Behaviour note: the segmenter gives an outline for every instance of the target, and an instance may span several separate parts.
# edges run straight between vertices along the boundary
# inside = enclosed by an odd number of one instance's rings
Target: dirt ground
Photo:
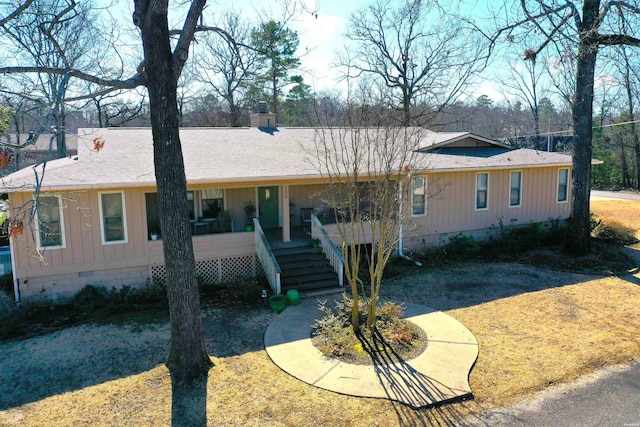
[[[386,400],[354,398],[318,389],[294,379],[273,364],[264,350],[263,337],[266,327],[276,315],[266,307],[242,308],[207,308],[203,310],[206,346],[215,364],[210,373],[199,410],[210,426],[401,426],[464,425],[479,412],[516,403],[554,384],[569,383],[604,367],[638,360],[640,356],[640,274],[611,277],[570,273],[515,263],[468,263],[453,267],[429,269],[387,281],[383,288],[383,296],[391,301],[423,304],[446,312],[463,323],[475,334],[480,346],[480,356],[469,377],[475,400],[418,411]],[[103,325],[89,324],[76,326],[45,335],[0,344],[0,425],[69,426],[119,426],[170,425],[172,401],[170,376],[162,363],[168,351],[169,329],[167,320],[145,324]]]
[[[427,410],[416,411],[392,402],[344,396],[315,388],[294,379],[273,365],[264,351],[263,336],[266,326],[277,315],[266,308],[207,308],[203,313],[207,348],[216,365],[210,372],[204,408],[209,425],[301,426],[310,425],[462,425],[476,412],[513,403],[552,384],[571,381],[609,364],[616,364],[640,357],[640,345],[636,342],[640,328],[640,278],[633,276],[617,279],[554,271],[513,263],[485,264],[473,263],[445,269],[433,269],[388,281],[384,289],[385,297],[399,302],[410,301],[445,311],[468,326],[480,341],[480,356],[470,378],[475,400]],[[167,370],[162,364],[168,349],[169,331],[166,320],[150,324],[100,325],[81,325],[47,335],[0,344],[0,425],[169,425],[171,418],[171,385]]]

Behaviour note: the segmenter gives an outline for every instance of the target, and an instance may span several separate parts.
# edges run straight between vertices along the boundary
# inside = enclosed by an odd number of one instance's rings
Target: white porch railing
[[[278,296],[281,292],[281,270],[270,247],[269,243],[257,218],[253,218],[255,234],[255,246],[258,258],[262,265],[264,271],[274,294]]]
[[[331,265],[338,276],[339,285],[343,287],[344,269],[344,263],[345,263],[343,255],[336,247],[332,241],[321,223],[314,213],[311,217],[311,230],[312,238],[317,239],[320,241],[321,248],[327,257]]]

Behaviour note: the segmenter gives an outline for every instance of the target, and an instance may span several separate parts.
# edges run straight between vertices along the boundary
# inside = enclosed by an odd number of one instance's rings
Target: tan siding
[[[525,225],[535,222],[544,222],[551,218],[567,219],[570,212],[569,203],[561,204],[556,203],[557,181],[557,167],[515,169],[523,172],[522,194],[522,207],[509,208],[510,178],[511,169],[489,171],[489,209],[482,211],[475,211],[475,186],[476,172],[433,173],[428,175],[429,197],[427,204],[427,215],[407,218],[404,235],[416,245],[420,244],[422,238],[428,241],[434,242],[434,236],[441,234],[468,232],[499,227],[500,219],[505,226]]]
[[[251,201],[255,207],[256,205],[256,194],[254,186],[249,188],[239,188],[227,189],[225,193],[226,199],[226,208],[229,212],[233,220],[234,230],[238,231],[243,229],[246,221],[244,209],[248,201]]]
[[[146,218],[146,209],[144,195],[143,191],[135,190],[125,192],[125,200],[127,211],[127,239],[128,243],[124,245],[119,245],[121,252],[116,256],[123,256],[129,258],[133,258],[146,255],[142,247],[143,243],[148,239],[147,235]]]
[[[320,184],[310,184],[308,185],[293,185],[289,186],[290,200],[295,204],[294,208],[289,211],[292,218],[292,225],[300,225],[301,221],[301,208],[319,208],[325,205],[323,199],[324,185]]]

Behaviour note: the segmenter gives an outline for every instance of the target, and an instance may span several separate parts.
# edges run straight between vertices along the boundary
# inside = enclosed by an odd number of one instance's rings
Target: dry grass
[[[630,200],[595,200],[590,203],[591,210],[597,217],[608,217],[613,218],[636,230],[636,237],[640,238],[640,201]],[[640,251],[640,243],[636,243],[632,247]]]
[[[289,376],[273,364],[262,347],[263,330],[274,315],[267,309],[234,309],[208,308],[203,315],[207,346],[217,365],[209,372],[206,405],[208,424],[218,426],[334,426],[461,425],[466,417],[491,408],[512,404],[552,384],[572,381],[605,366],[640,358],[640,275],[606,278],[555,271],[513,263],[485,264],[472,263],[441,270],[434,269],[387,282],[383,290],[386,297],[398,302],[409,301],[431,306],[446,312],[462,322],[477,336],[481,352],[469,379],[476,400],[418,411],[388,401],[345,396],[312,387]],[[168,343],[168,327],[163,321],[149,325],[79,326],[48,335],[0,345],[0,425],[74,425],[160,426],[171,424],[171,385],[167,370],[160,364]],[[640,203],[622,202],[609,208],[622,214],[620,220],[632,226],[640,217],[637,213],[625,217],[626,204],[633,204],[640,213]],[[600,209],[599,202],[593,204],[596,212]]]
[[[570,273],[551,272],[516,264],[496,264],[489,273],[485,265],[471,264],[445,270],[428,272],[388,283],[388,294],[399,301],[410,300],[445,310],[472,330],[480,342],[480,356],[470,378],[476,401],[417,411],[390,402],[344,396],[312,387],[289,376],[276,367],[259,347],[264,327],[274,315],[264,308],[234,314],[220,309],[208,310],[204,317],[209,351],[225,356],[215,359],[216,366],[210,371],[207,392],[207,413],[209,424],[218,426],[325,425],[339,426],[452,425],[461,423],[465,416],[498,406],[511,404],[552,383],[567,382],[605,366],[640,357],[640,344],[636,341],[640,328],[640,288],[638,279],[596,278]],[[167,370],[156,362],[163,352],[168,332],[164,323],[141,328],[136,326],[77,327],[44,337],[5,344],[0,349],[5,368],[14,370],[11,377],[2,377],[0,425],[169,425],[171,417],[171,385]],[[121,365],[135,360],[139,363],[125,375]],[[225,336],[224,328],[235,330],[235,335]],[[115,379],[101,380],[108,370]],[[105,347],[98,351],[99,342]]]
[[[590,202],[591,209],[597,216],[604,217],[612,217],[633,228],[640,231],[640,201],[626,200],[598,200]]]

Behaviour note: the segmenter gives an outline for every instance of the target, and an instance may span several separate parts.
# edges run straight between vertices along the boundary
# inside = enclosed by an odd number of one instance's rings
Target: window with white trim
[[[36,214],[37,214],[37,226],[38,246],[41,248],[61,248],[65,247],[63,219],[62,206],[60,196],[51,194],[40,194],[38,198]]]
[[[426,215],[426,177],[414,177],[412,180],[412,196],[411,200],[412,210],[412,215]]]
[[[510,188],[509,207],[517,207],[521,206],[522,190],[522,171],[511,171],[510,174]]]
[[[489,174],[485,172],[480,172],[476,174],[476,197],[475,210],[484,210],[488,209],[489,183]]]
[[[558,171],[558,181],[557,198],[557,202],[568,202],[568,194],[569,172],[569,168],[560,168]]]
[[[123,192],[107,192],[99,194],[101,224],[102,238],[103,244],[118,243],[123,243],[127,241],[126,216],[125,204]]]

